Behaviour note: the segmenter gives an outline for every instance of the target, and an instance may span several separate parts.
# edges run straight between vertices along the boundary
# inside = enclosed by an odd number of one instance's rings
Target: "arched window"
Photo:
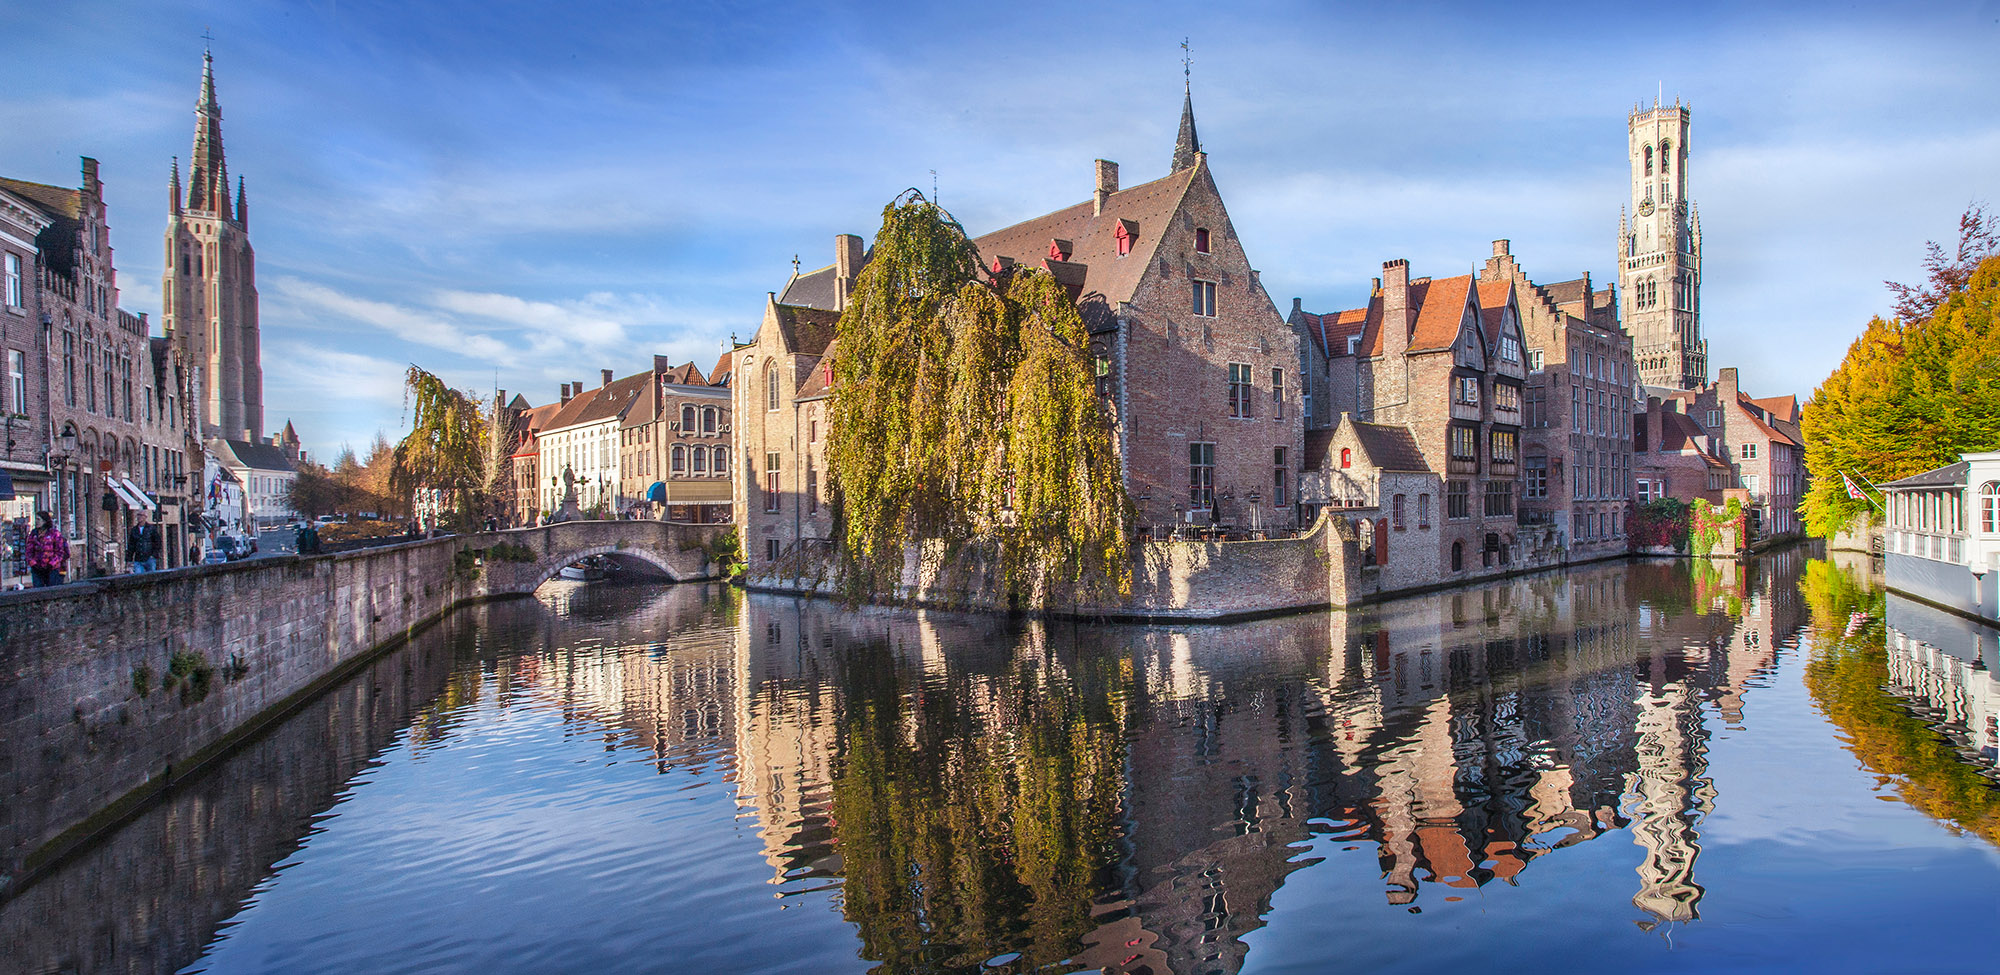
[[[1351,467],[1351,450],[1347,448],[1342,448],[1340,455],[1340,468],[1347,469]]]
[[[1462,542],[1458,541],[1454,541],[1451,548],[1451,567],[1452,571],[1461,571],[1463,568],[1463,553]]]
[[[676,445],[671,448],[670,459],[670,472],[676,474],[684,473],[686,469],[686,448],[681,445]]]
[[[718,476],[722,476],[728,474],[728,464],[729,448],[725,446],[719,446],[715,448],[713,460],[713,473]]]
[[[1670,174],[1671,142],[1663,139],[1659,147],[1659,166],[1661,175],[1666,176]]]
[[[1653,175],[1654,169],[1654,151],[1652,146],[1649,145],[1644,148],[1644,175],[1649,176]]]
[[[697,475],[706,475],[708,466],[709,449],[705,446],[697,446],[692,449],[692,464],[691,473]]]
[[[767,411],[775,411],[779,409],[779,395],[777,371],[775,362],[767,362],[764,372],[764,381],[767,393]]]
[[[718,417],[718,411],[711,406],[702,410],[702,434],[711,435],[717,433]]]
[[[681,410],[681,417],[680,422],[681,432],[685,435],[693,435],[696,431],[696,412],[694,407],[690,405],[684,405]]]
[[[1981,520],[1981,532],[1985,534],[2000,534],[2000,481],[1989,481],[1983,485],[1980,492]]]

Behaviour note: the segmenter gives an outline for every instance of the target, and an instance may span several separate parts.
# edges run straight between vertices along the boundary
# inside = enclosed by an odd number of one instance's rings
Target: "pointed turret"
[[[214,87],[212,54],[205,51],[201,89],[196,111],[197,119],[189,179],[188,208],[224,212],[227,208],[226,166],[221,129],[221,114]]]
[[[182,189],[177,156],[173,159],[170,182],[170,213],[174,215],[182,214]]]
[[[247,203],[244,179],[239,175],[236,199],[236,220],[239,226],[247,228]]]
[[[1193,167],[1196,163],[1198,154],[1201,150],[1196,130],[1191,101],[1191,90],[1185,96],[1182,116],[1171,168],[1171,172],[1179,172]]]

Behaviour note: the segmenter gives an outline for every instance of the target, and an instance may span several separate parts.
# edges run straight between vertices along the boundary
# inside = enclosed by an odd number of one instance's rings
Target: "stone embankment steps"
[[[463,603],[528,594],[574,559],[603,553],[646,563],[676,582],[715,577],[707,546],[730,527],[639,521],[585,521],[533,528],[416,541],[312,557],[284,556],[134,576],[117,576],[49,589],[0,593],[0,797],[0,898],[55,859],[121,819],[152,794],[187,775],[376,655]]]

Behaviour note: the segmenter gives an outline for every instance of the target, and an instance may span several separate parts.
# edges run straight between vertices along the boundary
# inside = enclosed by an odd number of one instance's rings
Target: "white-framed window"
[[[1740,455],[1742,459],[1755,459],[1758,455],[1756,443],[1745,443],[1740,445]]]
[[[670,472],[674,474],[681,474],[687,471],[687,457],[686,448],[681,445],[674,445],[670,452]]]
[[[709,451],[707,447],[699,445],[692,449],[691,466],[691,474],[701,476],[707,476],[709,464]]]
[[[7,350],[7,374],[9,393],[9,408],[15,413],[27,414],[27,389],[24,352],[18,350]]]
[[[1204,317],[1216,317],[1216,285],[1213,281],[1195,280],[1191,284],[1191,310],[1194,315]]]
[[[5,256],[5,303],[9,308],[23,308],[22,261],[19,255],[8,252]]]
[[[764,472],[765,496],[765,512],[776,512],[780,510],[780,454],[776,452],[766,452],[766,468]]]

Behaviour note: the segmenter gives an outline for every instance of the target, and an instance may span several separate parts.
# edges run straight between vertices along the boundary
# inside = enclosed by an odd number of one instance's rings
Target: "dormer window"
[[[1136,223],[1130,220],[1120,220],[1114,232],[1117,256],[1122,257],[1129,255],[1136,236]]]
[[[1209,231],[1205,228],[1195,228],[1195,251],[1206,254],[1211,252]]]
[[[1072,244],[1069,240],[1057,239],[1052,239],[1049,249],[1049,260],[1068,261],[1073,250]]]

